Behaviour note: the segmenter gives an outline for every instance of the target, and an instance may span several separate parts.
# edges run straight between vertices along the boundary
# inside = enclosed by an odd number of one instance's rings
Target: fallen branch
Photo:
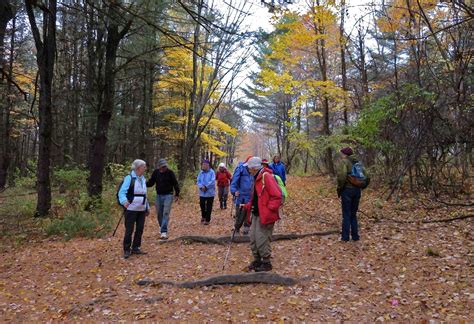
[[[446,219],[430,220],[425,219],[420,221],[421,220],[410,220],[404,221],[385,217],[381,220],[385,221],[389,221],[402,224],[411,224],[420,223],[420,222],[425,224],[434,223],[438,223],[449,222],[457,220],[461,220],[470,218],[474,217],[474,214],[471,214],[467,215],[463,215],[451,218]]]
[[[216,276],[201,280],[182,282],[166,281],[156,281],[149,279],[137,280],[137,285],[144,286],[150,285],[154,286],[165,285],[169,285],[181,288],[193,288],[206,286],[225,285],[252,284],[271,284],[289,286],[294,285],[308,278],[298,279],[287,277],[274,273],[267,273],[261,272],[259,273],[248,273]]]
[[[474,203],[466,203],[468,204],[462,203],[457,203],[447,202],[443,201],[438,198],[436,198],[435,201],[436,201],[447,206],[458,207],[473,207],[474,205]]]
[[[230,243],[231,236],[216,237],[198,236],[182,236],[171,240],[161,241],[160,244],[172,243],[173,242],[182,241],[186,244],[198,243],[209,244],[227,245],[226,244]],[[285,240],[292,240],[304,238],[314,236],[324,236],[336,234],[341,232],[337,230],[330,230],[332,231],[321,232],[317,232],[301,234],[277,234],[272,236],[272,241]],[[235,243],[246,243],[250,242],[249,236],[235,236],[232,242]]]
[[[435,223],[446,222],[450,222],[452,221],[466,219],[474,217],[474,214],[469,214],[471,215],[463,215],[456,217],[446,219],[432,220],[423,220],[422,223]]]

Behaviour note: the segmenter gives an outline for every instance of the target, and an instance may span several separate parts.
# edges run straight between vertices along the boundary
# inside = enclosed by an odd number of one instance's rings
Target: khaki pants
[[[258,216],[257,216],[252,213],[252,221],[250,229],[250,244],[251,250],[253,255],[256,260],[264,259],[269,261],[271,256],[271,240],[274,227],[274,224],[262,225]]]

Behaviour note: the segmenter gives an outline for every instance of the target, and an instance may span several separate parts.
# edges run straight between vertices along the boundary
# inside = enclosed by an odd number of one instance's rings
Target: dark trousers
[[[229,186],[223,187],[219,186],[218,189],[218,193],[220,204],[220,209],[227,208],[227,203],[229,190]]]
[[[357,213],[361,196],[361,188],[356,188],[348,187],[343,189],[341,195],[342,213],[343,217],[342,224],[342,235],[341,239],[344,241],[349,241],[349,235],[351,234],[353,240],[359,240],[358,226],[357,217]]]
[[[139,249],[141,245],[141,241],[144,228],[145,220],[146,216],[145,215],[145,211],[130,211],[126,210],[124,216],[125,222],[125,234],[123,242],[123,246],[125,251],[129,251],[131,247],[134,250]],[[135,229],[133,240],[133,245],[132,242],[132,235]],[[136,229],[134,228],[136,223]]]
[[[213,205],[214,197],[200,197],[200,204],[202,219],[207,220],[205,221],[210,222],[211,220],[212,209]]]

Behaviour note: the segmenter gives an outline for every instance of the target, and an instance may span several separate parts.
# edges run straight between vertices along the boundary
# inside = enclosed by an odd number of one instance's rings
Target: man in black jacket
[[[151,177],[147,182],[147,187],[151,187],[156,184],[156,189],[157,195],[155,203],[158,221],[160,226],[161,238],[165,240],[168,238],[168,226],[171,207],[173,200],[173,189],[175,194],[175,200],[177,200],[179,196],[180,190],[176,177],[173,171],[168,168],[167,160],[161,158],[158,163],[158,168],[155,169]]]

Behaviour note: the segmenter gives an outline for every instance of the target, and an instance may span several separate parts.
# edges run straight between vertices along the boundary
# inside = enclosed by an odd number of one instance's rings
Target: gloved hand
[[[337,194],[338,198],[340,198],[342,193],[342,188],[337,188]]]

